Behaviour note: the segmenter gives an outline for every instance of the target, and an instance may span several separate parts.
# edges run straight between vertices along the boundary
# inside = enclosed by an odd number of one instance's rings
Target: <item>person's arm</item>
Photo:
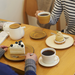
[[[7,65],[0,62],[0,75],[18,75],[18,74],[14,72],[16,71],[13,71],[11,67]],[[3,45],[1,45],[0,48],[0,59],[1,57],[5,52],[5,50],[6,52],[8,47]]]
[[[36,66],[37,56],[34,54],[31,56],[29,52],[26,56],[25,67],[25,75],[36,75]]]
[[[61,14],[63,10],[63,8],[61,0],[55,0],[53,9],[50,15],[50,20],[49,24],[51,25],[55,25],[60,17]],[[38,13],[43,12],[45,12],[41,10],[37,10],[35,14],[35,15],[38,20]],[[39,23],[39,22],[38,21],[38,23]]]
[[[4,51],[1,47],[0,50],[0,59],[5,52],[5,49]]]
[[[5,50],[6,52],[8,47],[3,45],[1,45],[0,48],[0,59],[2,56],[5,52]]]
[[[50,16],[50,22],[48,22],[52,25],[56,24],[58,20],[59,19],[61,14],[63,10],[63,7],[61,3],[62,3],[61,0],[55,0],[54,6]]]

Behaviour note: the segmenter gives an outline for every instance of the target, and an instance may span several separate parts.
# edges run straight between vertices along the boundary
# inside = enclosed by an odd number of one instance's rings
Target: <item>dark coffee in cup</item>
[[[47,51],[43,51],[42,54],[46,56],[49,56],[54,54],[55,52],[51,50],[45,50]]]
[[[50,14],[40,14],[40,16],[48,16]]]

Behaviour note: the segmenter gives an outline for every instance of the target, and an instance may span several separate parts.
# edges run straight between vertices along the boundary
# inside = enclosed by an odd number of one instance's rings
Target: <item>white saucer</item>
[[[46,64],[42,61],[42,57],[39,58],[39,64],[46,67],[51,67],[57,65],[59,62],[59,58],[56,54],[55,59],[55,61],[51,64]]]

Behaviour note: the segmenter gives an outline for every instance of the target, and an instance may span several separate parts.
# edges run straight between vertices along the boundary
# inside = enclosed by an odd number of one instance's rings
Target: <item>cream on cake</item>
[[[16,44],[11,44],[9,48],[10,50],[10,54],[25,54],[25,46],[23,42],[21,41],[17,42],[14,43]]]
[[[63,44],[65,41],[65,39],[62,33],[60,31],[56,34],[55,41],[53,41],[57,44]]]

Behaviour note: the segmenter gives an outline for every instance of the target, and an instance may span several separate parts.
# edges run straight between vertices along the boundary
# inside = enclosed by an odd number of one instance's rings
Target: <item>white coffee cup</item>
[[[45,48],[41,50],[42,61],[46,64],[50,64],[54,62],[55,61],[56,51],[55,49],[51,48]],[[47,55],[43,54],[43,52],[47,52],[47,51],[51,51],[54,52],[54,53],[50,55],[51,54]],[[50,52],[48,52],[48,53],[49,53]]]

